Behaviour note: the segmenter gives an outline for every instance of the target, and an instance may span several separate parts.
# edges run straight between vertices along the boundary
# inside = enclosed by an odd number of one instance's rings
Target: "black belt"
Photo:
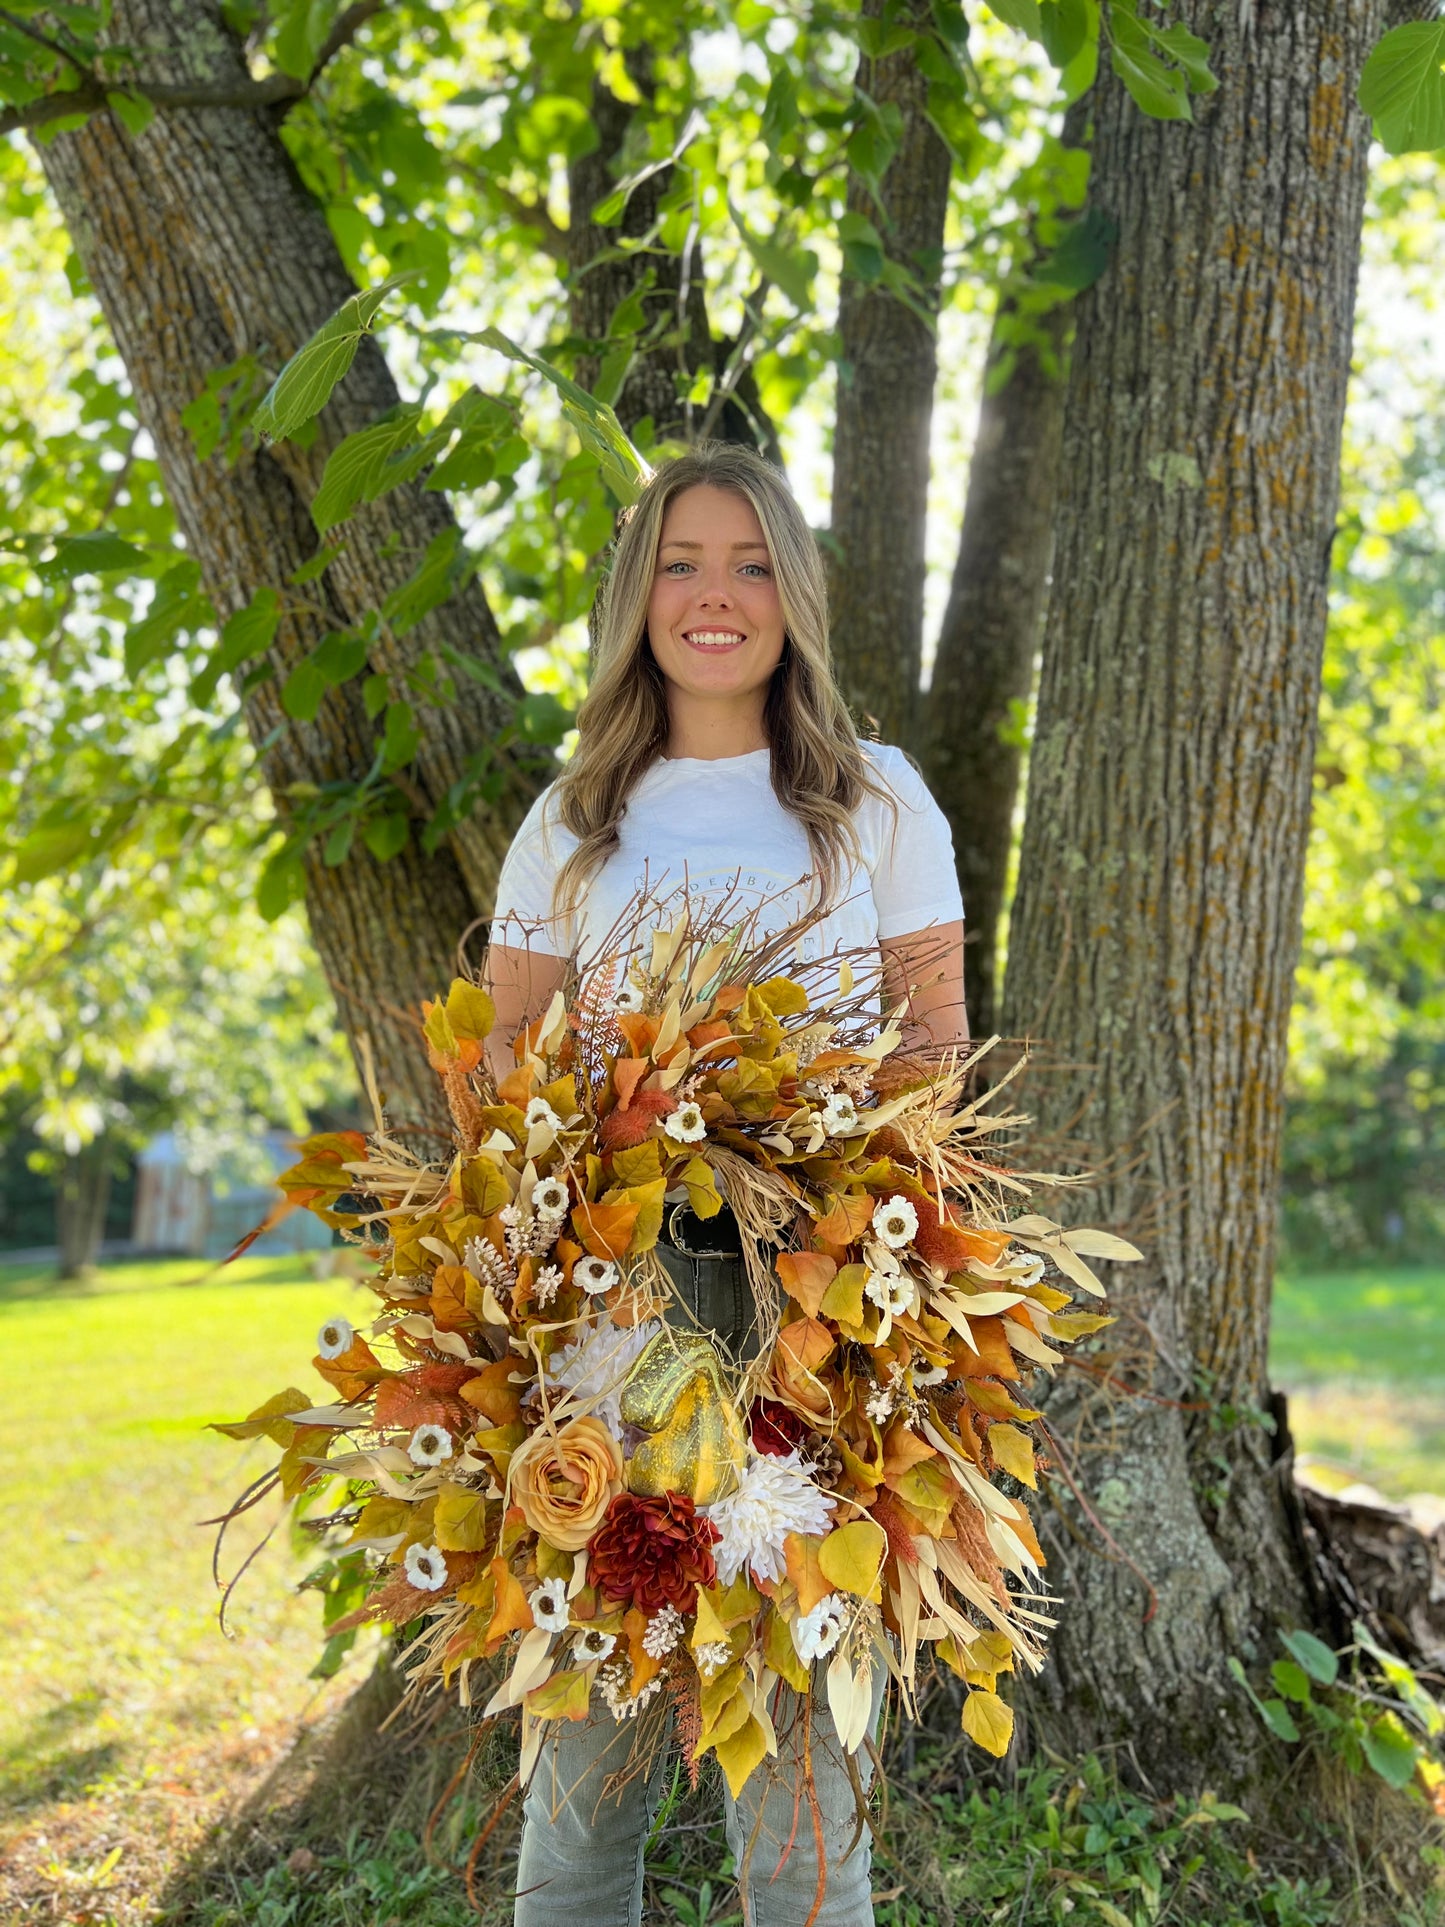
[[[702,1219],[686,1202],[665,1208],[661,1237],[663,1242],[691,1258],[741,1257],[743,1251],[741,1230],[733,1213],[726,1203],[712,1218]]]

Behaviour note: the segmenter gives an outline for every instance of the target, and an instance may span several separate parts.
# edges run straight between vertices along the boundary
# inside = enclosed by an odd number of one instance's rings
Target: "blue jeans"
[[[600,1705],[585,1722],[557,1722],[549,1734],[525,1795],[514,1927],[641,1927],[644,1847],[669,1779],[670,1749],[660,1746],[649,1770],[634,1773],[621,1788],[606,1788],[607,1779],[626,1765],[633,1740],[632,1722],[618,1723]],[[762,1762],[735,1801],[725,1793],[725,1832],[736,1863],[748,1927],[827,1927],[872,1927],[870,1838],[866,1823],[859,1834],[857,1799],[818,1672],[814,1680],[810,1737],[816,1817],[804,1785],[802,1769],[805,1724],[800,1696],[780,1686],[774,1716],[780,1757]],[[699,1320],[746,1353],[753,1305],[741,1259],[688,1259],[663,1246],[658,1255]],[[876,1734],[886,1675],[881,1663],[876,1668],[870,1735]],[[871,1775],[871,1757],[861,1747],[853,1762],[864,1789]],[[824,1880],[822,1904],[813,1915],[818,1896],[820,1835]]]

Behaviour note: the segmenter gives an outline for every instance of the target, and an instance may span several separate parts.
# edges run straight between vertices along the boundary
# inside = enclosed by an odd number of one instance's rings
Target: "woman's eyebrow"
[[[661,548],[675,548],[698,551],[704,547],[703,543],[677,540],[668,540],[661,544]],[[742,541],[731,544],[732,551],[753,550],[767,552],[767,543],[756,541]]]

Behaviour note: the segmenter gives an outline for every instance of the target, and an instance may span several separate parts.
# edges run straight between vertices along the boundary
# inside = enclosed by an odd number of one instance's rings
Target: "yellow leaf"
[[[404,1530],[410,1508],[402,1501],[384,1497],[373,1497],[366,1502],[347,1543],[353,1544],[360,1540],[388,1538]]]
[[[291,1444],[297,1427],[284,1415],[292,1412],[309,1409],[314,1401],[305,1392],[293,1387],[275,1395],[253,1411],[244,1421],[214,1424],[210,1427],[234,1439],[247,1440],[264,1435],[284,1449]]]
[[[790,1533],[783,1538],[787,1577],[797,1591],[799,1612],[809,1613],[833,1588],[819,1566],[819,1551],[824,1540],[819,1536]]]
[[[838,1528],[825,1537],[818,1553],[819,1568],[835,1589],[848,1592],[862,1598],[876,1601],[881,1598],[880,1576],[887,1549],[887,1538],[883,1528],[871,1519],[862,1519]]]
[[[491,1457],[499,1479],[505,1481],[512,1455],[527,1436],[527,1427],[518,1420],[504,1425],[478,1430],[469,1442],[472,1448]]]
[[[696,1621],[690,1644],[696,1650],[699,1646],[727,1641],[728,1631],[717,1611],[710,1590],[700,1588],[697,1595]]]
[[[656,1244],[661,1230],[667,1181],[659,1176],[655,1181],[629,1186],[624,1195],[636,1205],[636,1213],[630,1238],[626,1248],[626,1255],[636,1255],[651,1248]]]
[[[836,1195],[829,1211],[814,1225],[814,1235],[828,1244],[847,1245],[862,1237],[871,1219],[876,1201],[869,1193]]]
[[[714,1749],[733,1798],[737,1799],[747,1779],[767,1754],[767,1737],[760,1723],[748,1712],[746,1722],[727,1738],[716,1743]]]
[[[722,1209],[723,1200],[718,1190],[711,1166],[701,1156],[693,1156],[683,1170],[681,1178],[687,1190],[690,1207],[700,1219],[710,1219]]]
[[[1001,1758],[1007,1753],[1013,1733],[1013,1715],[1011,1707],[992,1691],[974,1690],[967,1696],[962,1709],[962,1730],[988,1753]]]
[[[442,1485],[437,1497],[435,1517],[436,1544],[442,1551],[482,1551],[488,1543],[487,1508],[483,1494],[474,1488],[448,1481]]]
[[[589,1708],[590,1682],[585,1672],[579,1669],[555,1673],[549,1681],[525,1694],[525,1707],[532,1715],[540,1719],[560,1719],[579,1722],[587,1717]]]
[[[757,993],[774,1016],[800,1015],[809,1011],[808,995],[801,985],[783,976],[776,976],[755,987]]]
[[[424,1031],[427,1040],[439,1055],[449,1057],[458,1056],[457,1039],[448,1018],[445,1005],[440,1000],[433,1002],[425,1002],[423,1006],[425,1012]]]
[[[310,1461],[324,1458],[335,1435],[329,1428],[297,1425],[293,1429],[293,1437],[278,1465],[283,1496],[290,1500],[321,1475],[321,1468]]]
[[[460,1181],[462,1199],[470,1212],[484,1219],[499,1211],[510,1201],[511,1191],[499,1162],[491,1155],[481,1154],[472,1158],[463,1166]]]
[[[613,1171],[620,1185],[630,1187],[654,1183],[662,1174],[659,1147],[657,1139],[647,1139],[642,1144],[614,1152],[612,1158]]]
[[[797,1655],[789,1624],[777,1610],[770,1605],[764,1621],[763,1652],[765,1663],[798,1693],[808,1690],[810,1680],[809,1668]]]
[[[459,978],[453,980],[445,1003],[445,1019],[454,1037],[478,1041],[486,1039],[495,1026],[496,1014],[492,999],[482,988]]]
[[[518,1579],[501,1557],[492,1560],[489,1570],[495,1582],[494,1603],[487,1634],[487,1644],[494,1650],[512,1631],[531,1631],[534,1623],[526,1594]]]
[[[595,1258],[619,1260],[627,1249],[639,1211],[638,1203],[624,1193],[618,1198],[610,1198],[594,1203],[582,1202],[573,1210],[572,1223],[583,1246]]]
[[[818,1311],[821,1316],[842,1324],[860,1326],[863,1319],[863,1290],[867,1275],[867,1267],[858,1262],[844,1266],[838,1271],[823,1295]]]
[[[1030,1487],[1036,1489],[1034,1450],[1029,1436],[1013,1424],[997,1423],[989,1428],[988,1443],[998,1464],[1006,1471]]]

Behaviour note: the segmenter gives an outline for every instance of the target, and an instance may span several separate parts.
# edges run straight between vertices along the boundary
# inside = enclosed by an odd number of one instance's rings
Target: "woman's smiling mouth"
[[[723,629],[699,629],[684,632],[683,640],[695,648],[713,650],[739,646],[747,639],[741,632]]]

